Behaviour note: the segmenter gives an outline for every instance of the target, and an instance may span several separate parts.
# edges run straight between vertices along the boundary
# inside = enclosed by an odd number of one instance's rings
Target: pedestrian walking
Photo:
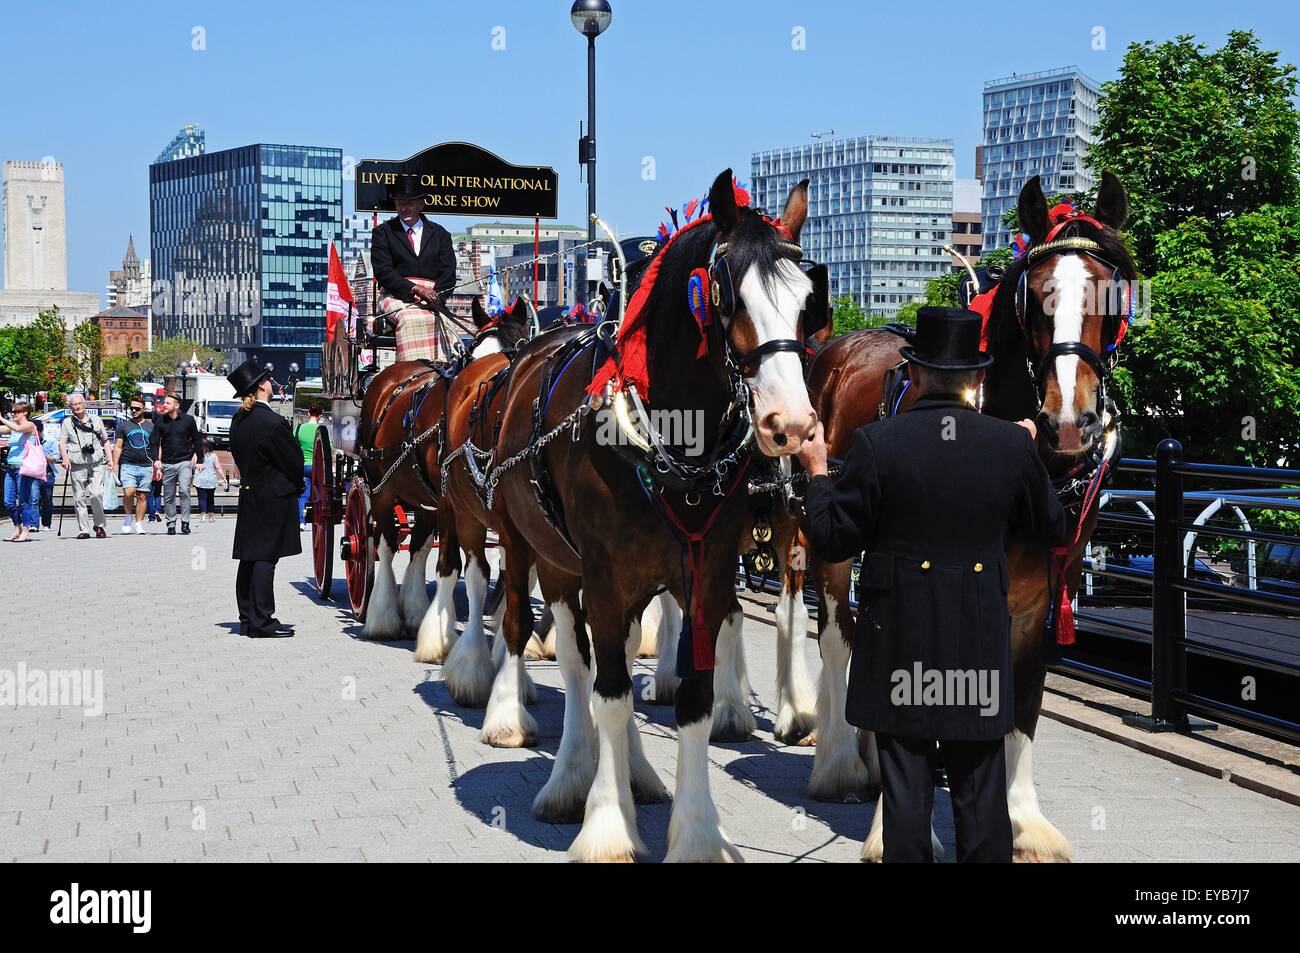
[[[294,435],[302,452],[304,476],[304,488],[298,499],[298,514],[300,531],[306,529],[305,518],[305,507],[310,497],[312,478],[312,466],[316,433],[319,428],[322,414],[321,408],[314,404],[309,411],[309,419],[295,428]]]
[[[46,428],[39,418],[34,421],[38,430],[47,462],[47,470],[45,478],[39,485],[39,514],[41,527],[47,530],[52,528],[54,488],[62,476],[62,470],[58,465],[60,457],[58,444],[57,427]]]
[[[268,405],[275,386],[269,371],[250,359],[239,366],[228,379],[243,402],[230,427],[231,451],[241,479],[239,501],[232,556],[240,562],[235,585],[241,634],[255,638],[292,636],[293,630],[274,617],[274,574],[278,558],[302,553],[301,534],[295,527],[295,499],[303,488],[302,456],[288,422]]]
[[[1005,535],[1023,532],[1048,547],[1064,541],[1068,523],[1035,446],[1031,421],[1017,425],[979,414],[965,395],[977,393],[991,358],[979,352],[981,319],[970,311],[926,307],[918,311],[914,344],[901,349],[917,399],[907,412],[859,429],[838,478],[828,478],[822,425],[797,454],[810,476],[806,494],[808,535],[813,549],[824,561],[841,562],[863,552],[857,629],[845,712],[850,723],[875,732],[881,762],[884,860],[932,861],[931,822],[934,783],[929,758],[938,743],[948,773],[959,861],[1011,862],[1012,834],[1007,805],[1004,742],[1014,719]]]
[[[123,490],[123,507],[125,516],[121,530],[124,535],[133,532],[144,536],[147,501],[153,470],[150,452],[153,424],[145,418],[145,403],[142,396],[130,399],[128,406],[129,419],[120,421],[116,428],[113,463]]]
[[[181,398],[176,392],[168,392],[164,400],[164,414],[154,420],[150,448],[154,479],[162,481],[162,492],[168,535],[175,535],[178,501],[181,521],[181,533],[186,536],[191,532],[190,525],[191,504],[190,490],[196,466],[202,470],[200,436],[194,418],[181,412]]]
[[[12,416],[0,416],[0,432],[8,436],[4,469],[4,503],[15,528],[8,541],[25,542],[30,540],[30,533],[39,529],[39,481],[43,479],[46,467],[44,454],[36,425],[30,418],[31,405],[23,400],[13,404]]]
[[[92,529],[97,538],[106,538],[106,522],[103,504],[103,485],[109,457],[107,452],[108,436],[101,420],[96,416],[87,412],[85,400],[81,394],[73,394],[69,399],[69,414],[64,418],[60,431],[60,449],[61,465],[70,472],[78,525],[78,539],[90,539]]]
[[[215,522],[215,492],[224,475],[226,490],[230,489],[230,473],[228,468],[223,470],[216,454],[212,449],[207,438],[202,438],[201,445],[203,466],[194,475],[194,486],[197,492],[199,502],[200,522]]]

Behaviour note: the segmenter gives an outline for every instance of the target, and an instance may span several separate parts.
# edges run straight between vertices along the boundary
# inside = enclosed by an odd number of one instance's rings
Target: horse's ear
[[[739,222],[739,212],[736,202],[732,170],[728,168],[717,177],[711,187],[709,195],[709,210],[713,220],[721,235],[728,235]]]
[[[477,327],[481,328],[488,323],[491,319],[482,306],[482,299],[480,295],[475,295],[472,300],[471,307],[471,313],[472,319]]]
[[[1094,217],[1103,224],[1116,230],[1122,227],[1128,216],[1129,205],[1126,191],[1117,176],[1108,171],[1104,171],[1099,189]]]
[[[788,197],[781,215],[781,222],[791,234],[793,241],[798,242],[800,231],[807,217],[808,205],[808,188],[810,180],[805,178],[792,189]]]
[[[1044,240],[1049,230],[1049,223],[1047,203],[1041,187],[1039,176],[1035,175],[1027,181],[1020,191],[1018,202],[1018,221],[1020,230],[1029,235],[1031,244],[1036,244]]]

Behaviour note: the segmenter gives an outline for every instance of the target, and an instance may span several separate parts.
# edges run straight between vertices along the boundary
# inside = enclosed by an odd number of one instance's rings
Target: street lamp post
[[[574,266],[579,275],[575,291],[575,301],[586,303],[589,284],[587,270],[587,263],[595,237],[595,227],[592,217],[595,213],[596,199],[595,83],[595,41],[612,23],[612,10],[607,0],[575,0],[571,9],[571,20],[575,28],[587,38],[588,88],[588,113],[586,134],[579,141],[579,161],[587,166],[587,246],[583,251],[580,264]]]

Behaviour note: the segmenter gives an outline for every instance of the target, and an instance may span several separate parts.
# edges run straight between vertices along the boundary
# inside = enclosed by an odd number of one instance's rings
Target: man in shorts
[[[117,422],[113,464],[118,470],[123,493],[123,508],[126,515],[120,533],[127,534],[133,531],[141,535],[145,534],[145,516],[153,468],[149,448],[152,435],[152,423],[144,419],[145,403],[142,397],[134,397],[129,402],[129,420]]]

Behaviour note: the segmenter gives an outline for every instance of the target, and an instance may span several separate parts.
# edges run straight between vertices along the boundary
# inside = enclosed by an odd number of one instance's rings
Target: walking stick
[[[63,490],[63,495],[60,507],[59,522],[58,530],[56,534],[56,538],[61,537],[62,524],[65,511],[66,511],[67,494],[70,477],[70,468],[65,468],[65,482]]]

